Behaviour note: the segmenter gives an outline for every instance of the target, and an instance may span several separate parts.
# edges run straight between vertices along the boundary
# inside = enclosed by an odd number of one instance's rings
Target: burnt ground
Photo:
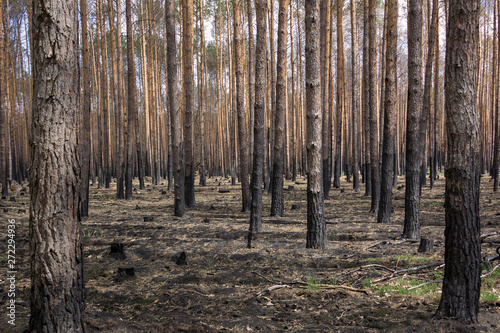
[[[173,217],[173,194],[164,186],[147,185],[146,191],[134,191],[134,199],[130,201],[115,200],[114,182],[110,190],[91,187],[90,217],[83,220],[84,264],[86,295],[86,326],[88,332],[388,332],[498,332],[500,328],[500,269],[484,279],[478,325],[469,325],[448,320],[436,320],[433,315],[439,303],[442,273],[442,265],[411,272],[393,272],[397,270],[444,261],[444,182],[442,174],[434,191],[424,188],[421,206],[422,237],[435,240],[434,253],[417,253],[418,243],[399,243],[404,215],[404,187],[394,189],[393,222],[390,226],[377,224],[375,215],[369,213],[370,198],[351,191],[351,185],[343,181],[341,189],[333,189],[325,205],[329,246],[326,250],[305,249],[306,221],[306,178],[285,182],[285,218],[268,217],[271,201],[269,194],[264,195],[263,232],[254,237],[251,250],[246,248],[249,213],[241,213],[239,188],[225,178],[209,179],[206,187],[196,187],[196,207],[187,210],[187,218]],[[3,290],[0,303],[0,331],[21,332],[26,329],[29,317],[28,192],[19,187],[7,199],[1,201],[0,280]],[[16,326],[7,325],[6,314],[8,284],[6,280],[7,254],[7,218],[16,218],[16,278]],[[482,233],[500,231],[500,193],[493,193],[487,176],[482,178],[481,211]],[[123,243],[127,258],[122,260],[109,256],[112,242]],[[117,278],[118,268],[135,267],[135,278]],[[484,256],[492,256],[498,244],[483,243],[482,247]],[[182,251],[186,252],[187,265],[177,265],[176,260]],[[491,241],[500,241],[499,235],[486,238]],[[218,189],[226,189],[229,193],[220,193]],[[300,209],[291,210],[292,205],[298,205]]]

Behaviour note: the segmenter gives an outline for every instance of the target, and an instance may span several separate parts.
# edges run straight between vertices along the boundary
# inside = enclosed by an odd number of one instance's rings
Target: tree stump
[[[433,250],[434,240],[430,239],[426,239],[422,238],[420,244],[418,251],[420,253],[433,252]]]
[[[120,259],[121,260],[126,259],[126,255],[124,251],[124,245],[121,243],[111,243],[111,249],[110,256],[111,256],[116,259]]]
[[[117,272],[117,276],[115,277],[115,281],[119,282],[127,279],[131,279],[135,278],[135,268],[133,267],[126,267],[128,268],[119,267]]]
[[[291,209],[292,210],[300,210],[300,205],[298,204],[292,204]]]
[[[10,197],[10,201],[12,202],[16,202],[16,197],[12,196],[14,197]]]
[[[154,217],[152,216],[145,216],[144,218],[144,222],[152,222],[154,221]]]
[[[186,256],[187,258],[185,251],[183,251],[179,256],[176,261],[176,264],[179,265],[187,265]]]

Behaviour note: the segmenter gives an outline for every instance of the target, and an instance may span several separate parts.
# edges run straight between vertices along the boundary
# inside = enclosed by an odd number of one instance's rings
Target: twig
[[[261,291],[256,294],[256,297],[260,297],[264,292],[269,292],[273,290],[284,288],[291,288],[291,286],[287,285],[274,285],[272,286],[267,288]]]
[[[369,292],[367,290],[361,289],[356,288],[343,285],[331,285],[323,284],[319,284],[315,286],[317,287],[317,288],[322,290],[341,289],[347,290],[350,291],[364,293],[368,295],[369,295]],[[301,288],[307,288],[307,286],[303,285],[305,286],[301,286]]]
[[[251,272],[257,275],[271,283],[275,284],[279,284],[279,282],[274,281],[259,273],[255,271]]]
[[[444,281],[440,280],[435,280],[437,281],[431,281],[420,284],[407,289],[408,291],[416,289],[429,284],[436,283],[441,283]]]
[[[491,236],[498,235],[500,234],[500,232],[498,231],[494,231],[496,232],[492,232],[481,235],[480,238],[481,242],[486,238]]]
[[[493,274],[494,271],[500,267],[500,264],[497,265],[489,272],[481,275],[481,278],[487,277],[488,276],[492,274]]]
[[[429,268],[443,265],[443,263],[434,263],[430,264],[422,265],[404,269],[397,270],[393,273],[397,274],[410,272],[414,272],[427,268]]]

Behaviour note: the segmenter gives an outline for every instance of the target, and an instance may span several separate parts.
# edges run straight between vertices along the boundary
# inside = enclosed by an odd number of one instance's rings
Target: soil
[[[434,190],[424,187],[421,205],[422,237],[434,240],[434,253],[417,253],[419,244],[410,242],[399,243],[404,215],[404,187],[394,188],[392,225],[377,224],[375,215],[369,213],[370,198],[352,191],[350,184],[343,181],[340,189],[332,189],[330,199],[325,202],[329,247],[325,250],[305,249],[306,223],[306,178],[299,178],[297,182],[285,181],[285,218],[268,217],[271,199],[268,193],[264,194],[263,232],[254,236],[251,249],[246,248],[249,213],[241,213],[241,190],[225,178],[208,179],[205,187],[196,186],[196,206],[187,210],[186,218],[173,217],[173,193],[165,185],[153,186],[150,180],[145,191],[134,190],[134,200],[115,200],[115,183],[108,190],[91,186],[90,216],[82,221],[85,260],[84,267],[86,294],[86,332],[293,332],[500,332],[500,304],[498,297],[500,278],[489,279],[489,288],[497,295],[496,300],[481,301],[479,323],[475,325],[433,318],[440,299],[440,282],[407,290],[413,286],[442,279],[442,265],[392,276],[392,271],[427,264],[443,262],[444,253],[444,178],[442,174]],[[7,325],[6,308],[9,299],[5,291],[1,299],[0,331],[23,332],[27,327],[29,316],[29,265],[28,248],[29,192],[18,188],[7,199],[1,201],[2,230],[0,238],[0,283],[4,291],[8,290],[6,278],[7,256],[6,219],[16,219],[16,326]],[[500,231],[500,194],[493,192],[489,177],[483,177],[481,200],[481,233]],[[483,243],[483,256],[493,256],[498,243]],[[120,255],[110,255],[112,243],[122,243],[126,258]],[[488,240],[499,240],[500,236],[491,236]],[[180,255],[185,251],[185,266]],[[399,178],[399,184],[404,184],[404,178]]]

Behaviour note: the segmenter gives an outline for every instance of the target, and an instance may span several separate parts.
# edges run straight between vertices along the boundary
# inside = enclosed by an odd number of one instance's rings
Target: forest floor
[[[271,198],[266,192],[264,198],[263,232],[254,237],[251,250],[247,248],[248,213],[241,213],[241,192],[239,186],[232,186],[229,178],[208,179],[205,187],[196,186],[196,206],[187,210],[187,218],[173,217],[173,193],[166,190],[166,184],[158,186],[147,184],[145,191],[134,190],[134,200],[120,201],[115,199],[115,182],[109,190],[91,186],[90,216],[83,220],[84,268],[86,295],[86,332],[364,332],[500,332],[500,268],[483,280],[479,319],[481,324],[471,325],[433,318],[439,303],[443,267],[434,266],[416,271],[397,271],[407,268],[442,262],[444,257],[444,178],[442,174],[434,190],[424,187],[421,205],[422,238],[434,239],[434,253],[417,253],[419,243],[399,243],[404,215],[404,187],[394,188],[392,225],[376,224],[376,215],[369,213],[370,198],[352,191],[350,183],[343,181],[340,189],[332,189],[330,198],[325,204],[329,247],[325,250],[305,249],[306,227],[306,178],[299,178],[297,182],[285,181],[285,218],[269,217]],[[19,187],[5,200],[1,201],[0,283],[2,287],[0,331],[23,332],[27,327],[29,316],[29,266],[28,249],[29,193]],[[7,325],[6,309],[8,284],[6,280],[7,254],[7,219],[16,219],[16,326]],[[500,193],[493,193],[489,177],[484,176],[481,185],[481,233],[500,231]],[[110,257],[110,247],[113,242],[123,243],[126,259],[121,260]],[[135,278],[117,277],[118,268],[135,267]],[[485,242],[482,246],[483,256],[493,256],[498,244]],[[176,265],[176,259],[183,250],[187,255],[187,265]],[[488,237],[487,241],[500,241],[499,235]],[[218,189],[230,190],[221,194]]]

